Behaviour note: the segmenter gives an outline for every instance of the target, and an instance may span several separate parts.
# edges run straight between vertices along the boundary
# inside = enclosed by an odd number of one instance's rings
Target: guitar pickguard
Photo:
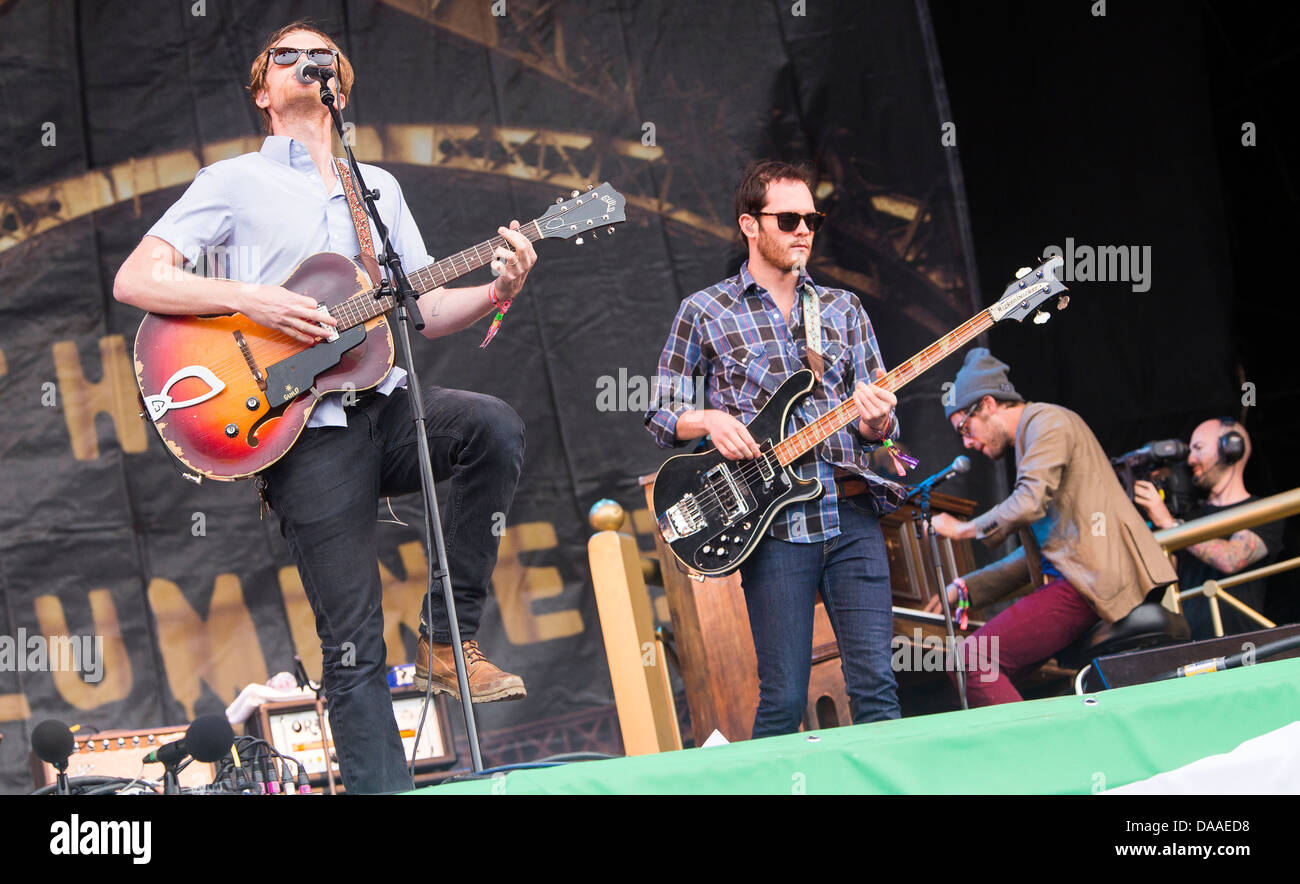
[[[286,404],[311,388],[318,376],[338,364],[345,352],[365,341],[365,330],[363,326],[355,326],[337,335],[336,340],[320,342],[308,349],[266,367],[266,394],[268,406],[274,409]]]

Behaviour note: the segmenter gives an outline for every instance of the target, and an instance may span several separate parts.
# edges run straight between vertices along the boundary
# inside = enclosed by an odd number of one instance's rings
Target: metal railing
[[[1168,554],[1208,540],[1227,537],[1237,531],[1276,521],[1300,513],[1300,487],[1155,532],[1154,536]],[[1179,591],[1176,595],[1181,610],[1181,601],[1197,595],[1204,595],[1208,600],[1215,635],[1221,637],[1223,633],[1219,598],[1265,628],[1273,628],[1277,625],[1226,591],[1227,588],[1300,567],[1300,556],[1242,572],[1217,580],[1210,580],[1198,587]]]

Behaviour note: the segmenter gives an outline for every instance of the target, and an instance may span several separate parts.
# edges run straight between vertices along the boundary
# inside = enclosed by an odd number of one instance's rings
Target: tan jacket
[[[1030,403],[1024,409],[1015,436],[1017,479],[1012,496],[974,520],[978,537],[993,547],[1015,532],[1019,534],[1023,545],[1012,554],[965,577],[974,607],[992,602],[1031,582],[1037,575],[1040,555],[1047,558],[1089,603],[1103,620],[1113,622],[1127,615],[1153,588],[1173,583],[1177,577],[1167,557],[1128,498],[1095,436],[1076,412],[1048,403]],[[1051,527],[1040,550],[1029,527],[1045,515]]]

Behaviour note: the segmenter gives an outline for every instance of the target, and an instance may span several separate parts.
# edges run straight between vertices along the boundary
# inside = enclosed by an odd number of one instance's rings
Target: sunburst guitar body
[[[135,341],[135,368],[145,414],[175,458],[197,476],[228,481],[252,476],[282,458],[299,438],[320,398],[331,392],[362,393],[379,385],[394,366],[394,345],[386,314],[395,304],[386,288],[375,288],[361,264],[339,253],[318,253],[303,260],[282,286],[316,300],[319,310],[337,319],[329,338],[310,346],[238,314],[195,316],[147,314]],[[545,238],[575,238],[578,243],[625,220],[625,199],[606,182],[551,206],[544,215],[518,228],[532,242]],[[491,262],[497,248],[509,245],[503,237],[496,237],[408,274],[412,286],[422,295]]]

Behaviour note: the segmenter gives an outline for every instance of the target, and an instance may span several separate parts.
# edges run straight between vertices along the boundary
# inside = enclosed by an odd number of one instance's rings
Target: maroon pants
[[[1023,598],[990,620],[962,643],[969,707],[976,707],[1019,701],[1023,699],[1012,683],[1067,646],[1098,621],[1098,616],[1086,600],[1064,578],[1059,578]]]

